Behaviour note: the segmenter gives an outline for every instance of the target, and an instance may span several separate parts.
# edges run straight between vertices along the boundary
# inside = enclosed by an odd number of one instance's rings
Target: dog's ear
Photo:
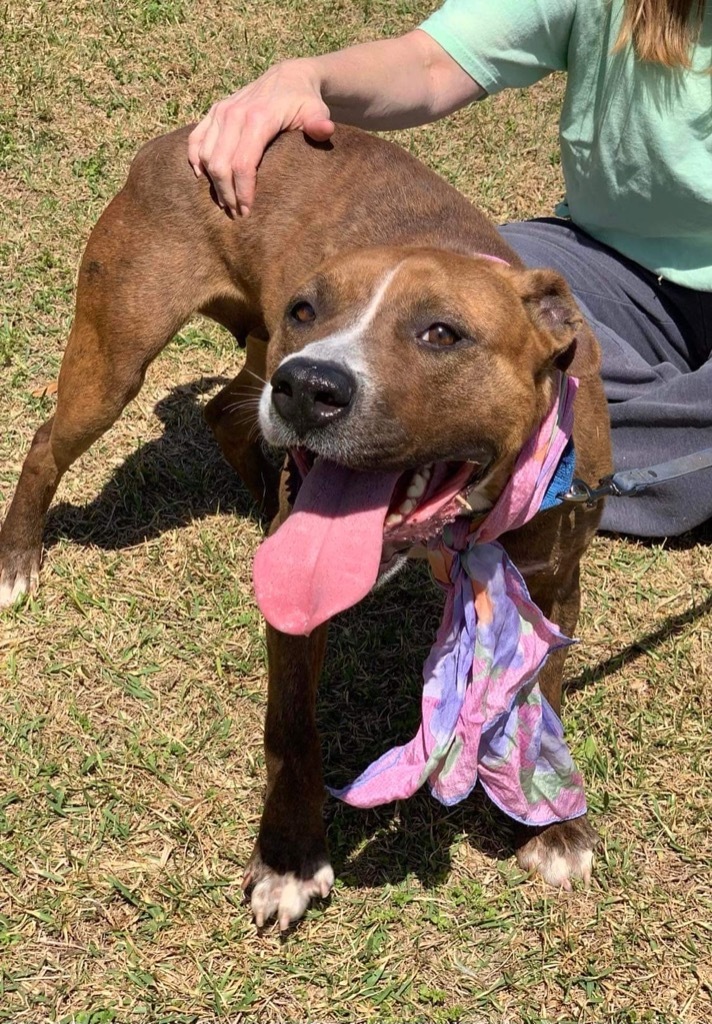
[[[560,370],[568,370],[579,375],[578,366],[584,373],[598,372],[599,360],[596,342],[564,278],[555,271],[547,269],[535,269],[517,273],[516,286],[529,317],[537,328],[547,332],[552,341],[551,360]]]

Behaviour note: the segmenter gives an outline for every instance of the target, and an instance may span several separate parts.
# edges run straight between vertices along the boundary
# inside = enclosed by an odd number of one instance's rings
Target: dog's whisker
[[[240,409],[259,409],[259,401],[255,399],[247,399],[227,405],[223,411],[226,415]]]
[[[247,373],[248,373],[266,385],[268,383],[266,379],[262,377],[249,368],[245,368]]]
[[[242,405],[248,403],[258,406],[261,400],[260,396],[255,394],[256,395],[245,395],[234,398],[232,402],[225,406],[223,412],[238,405]]]
[[[242,416],[244,417],[233,418],[231,421],[231,425],[234,427],[240,427],[245,426],[249,424],[258,424],[259,422],[257,417],[253,416]]]
[[[242,383],[235,389],[235,393],[238,394],[246,392],[257,394],[261,394],[265,391],[263,387],[250,384],[246,384]]]
[[[246,384],[237,389],[235,393],[238,396],[247,392],[247,398],[254,398],[264,393],[264,388],[258,387],[254,387],[250,384]],[[240,397],[236,397],[236,401],[240,401]]]

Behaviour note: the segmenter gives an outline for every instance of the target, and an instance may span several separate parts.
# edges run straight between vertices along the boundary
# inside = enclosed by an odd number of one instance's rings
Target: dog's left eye
[[[430,345],[443,346],[447,346],[452,345],[461,340],[461,337],[453,328],[446,324],[438,322],[431,325],[422,333],[418,336],[420,340]]]
[[[316,313],[313,306],[309,302],[303,301],[299,301],[289,310],[289,316],[294,320],[300,323],[309,323],[315,319]]]

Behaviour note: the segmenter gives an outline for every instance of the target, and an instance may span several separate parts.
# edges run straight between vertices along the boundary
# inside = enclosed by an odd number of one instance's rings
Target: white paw
[[[0,572],[0,610],[9,608],[21,597],[26,594],[34,594],[37,590],[39,583],[39,566],[31,568],[28,572],[11,573],[7,571]]]
[[[523,871],[539,874],[549,885],[571,891],[573,879],[581,879],[587,888],[591,883],[594,854],[594,848],[598,840],[597,835],[587,822],[577,828],[574,822],[551,826],[522,846],[517,853],[517,862]]]
[[[330,864],[320,867],[311,878],[301,879],[292,873],[280,875],[268,869],[254,886],[251,896],[251,908],[258,928],[263,927],[267,920],[273,916],[277,917],[280,930],[284,931],[302,916],[313,898],[318,897],[325,898],[329,894],[334,882],[334,874]]]

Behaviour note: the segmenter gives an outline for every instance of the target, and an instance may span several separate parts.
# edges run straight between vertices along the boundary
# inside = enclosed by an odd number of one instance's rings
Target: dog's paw
[[[600,838],[588,822],[586,815],[576,819],[551,825],[524,841],[517,851],[516,856],[518,864],[524,871],[538,874],[550,885],[568,890],[572,889],[572,880],[581,879],[586,887],[590,884],[592,873],[594,850]]]
[[[313,898],[327,898],[334,883],[334,872],[329,862],[323,862],[310,874],[304,876],[291,872],[280,873],[264,864],[259,855],[255,854],[247,868],[243,880],[243,889],[251,891],[250,900],[251,908],[257,927],[261,929],[270,918],[276,917],[281,931],[285,931],[303,916]]]
[[[40,559],[39,555],[29,554],[22,555],[8,554],[0,556],[0,611],[11,607],[21,597],[26,594],[34,594],[37,590],[39,583],[39,577]]]

